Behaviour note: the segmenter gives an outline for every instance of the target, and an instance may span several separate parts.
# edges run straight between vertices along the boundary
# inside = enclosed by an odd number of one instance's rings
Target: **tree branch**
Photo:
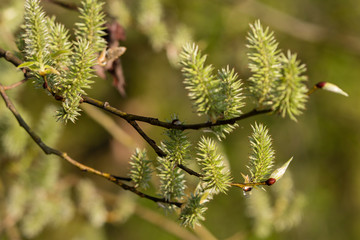
[[[148,136],[147,135],[134,120],[128,120],[129,124],[131,124],[134,128],[148,143],[154,150],[159,157],[166,157],[166,153],[157,145],[155,141]],[[200,178],[203,176],[195,171],[181,164],[177,164],[177,166],[189,174],[192,175],[196,176]]]
[[[208,122],[193,124],[183,124],[173,123],[161,121],[156,118],[148,117],[132,114],[127,113],[120,110],[111,106],[108,102],[104,102],[84,95],[82,98],[82,103],[87,103],[111,113],[124,119],[133,127],[154,150],[159,157],[165,157],[166,155],[159,147],[154,140],[149,137],[140,127],[135,121],[144,122],[152,125],[170,129],[186,130],[189,129],[196,130],[206,128],[210,128],[214,126],[230,124],[235,124],[237,121],[261,114],[273,112],[271,109],[259,110],[255,109],[249,112],[234,118],[223,120],[218,120],[215,122]],[[8,61],[16,66],[20,65],[22,61],[10,52],[0,48],[0,57],[4,57]],[[198,173],[195,171],[181,164],[176,165],[189,174],[201,178],[202,174]],[[13,84],[13,85],[6,87],[3,86],[4,91],[5,90],[21,85],[18,83]],[[45,150],[50,150],[45,148],[44,152],[48,154]]]
[[[208,122],[192,124],[183,124],[173,123],[161,121],[156,118],[137,115],[124,112],[116,108],[111,106],[108,102],[104,102],[84,95],[82,98],[82,102],[87,103],[102,109],[126,120],[130,123],[129,121],[136,121],[148,123],[148,124],[165,128],[170,129],[186,130],[189,129],[196,130],[206,128],[210,128],[214,126],[224,125],[229,124],[234,124],[238,121],[254,116],[273,112],[273,109],[268,109],[260,110],[254,109],[237,117],[229,119],[223,120],[218,120],[215,122]],[[22,60],[13,55],[12,53],[1,48],[0,49],[0,57],[2,57],[16,66],[16,67],[22,63]]]
[[[129,114],[111,106],[108,102],[103,102],[92,98],[87,96],[82,96],[83,100],[82,102],[87,103],[107,111],[128,121],[136,121],[148,123],[148,124],[165,128],[169,129],[188,130],[188,129],[197,130],[205,128],[210,128],[214,126],[224,125],[229,124],[234,124],[238,121],[254,116],[267,113],[273,112],[273,109],[268,109],[260,110],[254,109],[237,117],[229,119],[223,120],[218,120],[215,122],[208,122],[192,124],[183,124],[173,123],[161,121],[159,119],[151,117],[147,117],[133,114]]]
[[[141,197],[149,199],[155,202],[160,202],[174,205],[181,208],[182,203],[178,202],[172,202],[167,200],[163,198],[159,198],[151,196],[141,192],[135,188],[120,181],[128,181],[132,180],[128,178],[115,176],[111,174],[100,171],[85,165],[73,159],[64,152],[58,150],[50,147],[45,144],[41,139],[29,126],[18,112],[6,93],[5,88],[0,82],[0,94],[9,110],[11,111],[17,120],[20,126],[24,128],[25,130],[39,147],[43,150],[44,153],[56,155],[62,158],[78,168],[83,171],[89,172],[102,177],[116,184],[121,187],[125,190],[128,190],[136,194]]]
[[[0,57],[2,57],[8,61],[9,62],[16,66],[16,67],[22,63],[22,60],[18,58],[9,51],[3,50],[5,49],[0,48]]]
[[[163,150],[159,148],[155,141],[148,136],[147,135],[134,120],[128,120],[128,122],[142,137],[154,150],[159,157],[165,157],[166,155],[166,154]]]
[[[7,86],[3,86],[5,90],[7,90],[15,88],[21,85],[26,82],[27,82],[28,79],[26,78],[20,81]]]
[[[158,121],[158,119],[140,116],[126,113],[120,110],[110,106],[109,102],[102,102],[98,100],[85,96],[83,96],[83,101],[82,101],[97,107],[103,109],[128,121],[128,123],[132,125],[137,132],[145,139],[154,150],[158,156],[163,157],[167,155],[156,145],[155,141],[150,138],[146,134],[135,121],[135,120],[149,123],[153,125],[156,125],[156,123],[161,123],[157,126],[161,126],[161,124],[166,124],[170,123]],[[22,60],[13,55],[12,53],[1,48],[0,49],[0,57],[2,57],[16,66],[16,67],[22,63]],[[183,165],[178,165],[178,167],[182,169],[186,172],[197,177],[201,177],[202,175],[190,169]],[[3,85],[4,91],[15,86],[21,85],[18,83],[5,87]],[[178,126],[173,124],[171,125]]]

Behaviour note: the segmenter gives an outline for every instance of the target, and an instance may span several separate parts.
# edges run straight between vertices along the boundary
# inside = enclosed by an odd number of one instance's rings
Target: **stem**
[[[160,157],[165,157],[166,155],[156,144],[156,142],[146,135],[146,134],[135,121],[135,120],[149,123],[153,125],[162,126],[162,125],[173,126],[178,126],[178,125],[166,122],[162,122],[155,118],[145,117],[126,113],[120,110],[110,106],[109,102],[103,102],[86,96],[82,96],[83,100],[82,101],[97,107],[103,109],[128,121],[128,123],[132,125],[139,134],[144,138]],[[22,60],[13,55],[12,53],[1,48],[0,49],[0,57],[2,57],[16,66],[16,67],[22,63]],[[182,169],[191,175],[198,176],[196,177],[201,177],[202,175],[182,165],[177,166]],[[4,91],[11,86],[7,87],[2,86]],[[48,89],[50,93],[54,94]],[[17,86],[21,84],[17,84]],[[44,152],[48,154],[50,153]]]
[[[99,100],[83,95],[82,98],[82,103],[87,103],[111,113],[124,119],[133,127],[154,150],[159,157],[165,157],[166,155],[156,143],[156,142],[147,135],[139,126],[136,121],[148,123],[148,124],[165,128],[170,129],[186,130],[189,129],[196,130],[206,128],[210,128],[214,126],[224,125],[229,124],[234,124],[238,121],[254,116],[267,113],[270,113],[274,110],[270,109],[259,110],[255,109],[236,117],[230,119],[222,120],[221,119],[214,122],[208,122],[192,124],[182,124],[165,122],[155,118],[126,113],[116,108],[111,106],[108,102],[103,102]],[[12,63],[16,66],[20,65],[22,61],[9,52],[4,50],[0,48],[0,57],[4,57],[8,61]],[[182,169],[189,174],[201,178],[203,174],[200,174],[189,168],[181,164],[176,165]],[[41,139],[38,144],[41,148],[40,144],[44,145],[43,151],[48,154],[52,153],[49,148],[43,142],[42,144]],[[250,186],[254,185],[246,185],[238,183],[235,183],[231,186],[243,187]],[[1,85],[2,88],[5,92],[6,88]],[[265,185],[263,184],[257,183],[256,185]],[[117,177],[111,176],[115,178],[115,181]],[[100,175],[94,172],[92,172],[95,174]],[[46,152],[50,150],[50,153]],[[37,141],[34,139],[35,143]]]
[[[129,120],[131,121],[128,121],[134,128],[143,138],[143,139],[147,141],[148,143],[154,150],[159,157],[166,157],[166,153],[157,145],[155,141],[148,136],[147,135],[134,120]],[[202,175],[187,167],[181,164],[177,164],[177,166],[189,174],[192,175],[199,177],[202,177]]]
[[[180,124],[161,121],[159,119],[150,117],[146,117],[138,115],[132,114],[127,113],[113,107],[107,102],[103,102],[92,98],[87,96],[82,96],[83,100],[82,102],[87,103],[107,111],[128,121],[136,121],[148,123],[148,124],[165,128],[170,129],[186,130],[189,129],[196,130],[204,128],[209,128],[214,126],[230,124],[234,124],[238,121],[254,116],[262,114],[269,113],[273,111],[272,109],[268,109],[260,110],[254,109],[237,117],[229,119],[223,120],[218,120],[215,122],[209,122],[193,124]]]
[[[203,175],[198,173],[182,164],[177,164],[177,166],[186,172],[191,175],[193,175],[200,178],[204,176]]]
[[[18,58],[9,51],[3,50],[5,49],[0,48],[0,57],[2,57],[6,59],[7,61],[11,63],[17,67],[18,66],[22,63],[22,60]]]
[[[148,136],[147,135],[134,120],[128,120],[128,123],[133,126],[133,127],[143,138],[154,150],[159,157],[165,157],[166,155],[166,153],[158,147],[158,146],[155,141]]]
[[[312,88],[305,94],[308,96],[309,96],[314,92],[319,89],[315,84],[313,87],[314,88]]]
[[[262,181],[264,182],[258,182],[242,183],[229,183],[230,186],[233,186],[238,187],[243,189],[243,190],[249,187],[257,186],[262,185],[267,185],[266,181]]]
[[[7,86],[4,86],[4,89],[7,90],[15,88],[21,85],[27,81],[29,79],[24,79],[20,81]]]
[[[11,111],[17,120],[20,126],[24,128],[25,130],[39,147],[43,150],[44,153],[49,154],[57,155],[71,164],[77,167],[83,171],[89,172],[102,177],[116,184],[121,187],[125,190],[128,190],[136,194],[141,197],[149,199],[155,202],[160,202],[174,205],[178,207],[182,207],[182,203],[178,202],[172,202],[167,200],[163,198],[159,198],[148,195],[139,191],[135,188],[120,181],[129,181],[132,179],[128,178],[115,176],[111,174],[100,171],[85,165],[73,159],[64,152],[58,150],[50,147],[45,144],[41,139],[29,126],[18,112],[12,102],[9,98],[5,91],[5,87],[0,83],[0,94],[9,110]]]

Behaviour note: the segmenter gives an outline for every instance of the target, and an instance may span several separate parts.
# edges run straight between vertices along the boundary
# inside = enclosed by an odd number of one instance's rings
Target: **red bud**
[[[318,82],[316,85],[316,87],[321,89],[325,86],[326,82]]]
[[[57,101],[62,101],[63,99],[63,97],[55,94],[54,97]]]
[[[273,185],[276,181],[276,179],[274,178],[268,178],[270,179],[266,180],[266,185],[271,186],[269,185]]]
[[[244,192],[249,192],[254,188],[250,186],[249,186],[245,186],[242,188]]]

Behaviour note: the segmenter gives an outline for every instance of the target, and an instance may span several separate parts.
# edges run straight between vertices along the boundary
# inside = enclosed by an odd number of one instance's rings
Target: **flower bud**
[[[317,88],[332,92],[342,95],[347,96],[349,95],[336,85],[328,82],[320,82],[316,84],[316,86]]]
[[[275,179],[275,181],[279,180],[285,173],[288,166],[292,160],[294,158],[292,158],[290,159],[279,168],[277,169],[271,174],[269,179]]]
[[[266,185],[270,186],[273,185],[276,181],[276,179],[274,178],[268,178],[270,179],[266,180]]]

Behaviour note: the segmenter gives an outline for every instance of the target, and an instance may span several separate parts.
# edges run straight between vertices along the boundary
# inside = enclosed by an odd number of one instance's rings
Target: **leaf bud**
[[[266,185],[270,186],[273,185],[276,181],[276,179],[274,178],[268,178],[270,179],[266,180]]]
[[[348,94],[336,85],[328,82],[320,82],[315,85],[317,88],[332,92],[345,96],[348,96]]]

